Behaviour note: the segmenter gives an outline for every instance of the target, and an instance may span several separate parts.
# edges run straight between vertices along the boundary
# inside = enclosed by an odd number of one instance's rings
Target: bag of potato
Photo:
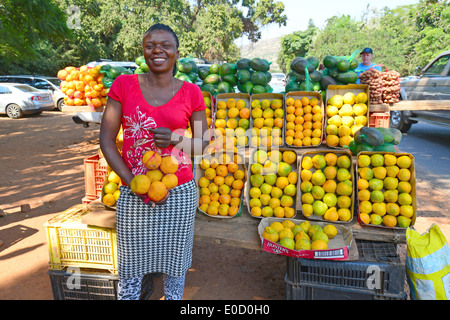
[[[427,232],[421,235],[416,231],[408,228],[406,232],[407,245],[406,270],[407,278],[410,289],[411,300],[450,300],[450,248],[443,234],[437,225],[433,224]]]

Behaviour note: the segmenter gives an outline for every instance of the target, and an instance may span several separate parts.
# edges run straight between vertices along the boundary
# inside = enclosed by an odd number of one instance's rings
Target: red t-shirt
[[[133,175],[144,174],[149,170],[143,165],[142,156],[146,151],[151,150],[158,152],[162,156],[166,156],[171,155],[178,159],[179,167],[176,173],[178,180],[178,185],[188,182],[193,178],[190,156],[172,145],[166,148],[162,149],[156,146],[153,138],[153,134],[147,128],[165,127],[181,135],[183,135],[188,126],[190,117],[193,112],[202,110],[206,108],[200,88],[195,84],[184,82],[181,88],[168,103],[157,107],[151,105],[147,103],[141,91],[138,80],[138,74],[131,75],[122,75],[116,78],[110,88],[108,96],[122,104],[122,117],[123,139],[122,156]]]

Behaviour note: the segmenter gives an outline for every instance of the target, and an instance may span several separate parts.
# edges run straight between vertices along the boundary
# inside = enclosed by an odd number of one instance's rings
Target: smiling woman
[[[200,152],[208,145],[208,141],[203,141],[207,127],[204,99],[198,86],[174,78],[175,63],[179,57],[178,46],[178,38],[169,26],[156,24],[144,34],[142,42],[144,59],[149,69],[148,73],[119,76],[113,83],[110,89],[100,131],[100,146],[109,165],[121,178],[123,182],[117,204],[117,235],[119,282],[118,299],[139,299],[142,280],[144,275],[158,272],[166,274],[165,283],[165,291],[166,299],[181,299],[183,294],[185,274],[192,262],[193,226],[197,203],[197,194],[190,159],[196,149]],[[176,175],[178,183],[161,201],[151,201],[153,194],[135,194],[129,187],[134,177],[140,175],[146,175],[148,170],[142,160],[142,154],[151,150],[163,157],[171,157],[177,161]],[[117,150],[115,139],[122,125],[124,139],[121,155]],[[192,138],[185,137],[184,132],[189,124],[192,129]]]

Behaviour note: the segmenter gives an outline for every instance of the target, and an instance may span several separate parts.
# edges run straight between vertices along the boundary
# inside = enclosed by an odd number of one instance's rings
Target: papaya
[[[244,93],[251,94],[253,90],[254,84],[249,81],[244,83],[239,82],[237,86],[239,91],[242,93]]]
[[[256,71],[260,71],[264,72],[269,71],[270,67],[270,65],[267,60],[259,58],[253,58],[250,63],[251,68]]]
[[[270,82],[272,78],[272,74],[268,71],[265,72],[266,78],[267,83],[268,83]]]
[[[322,77],[322,72],[318,71],[319,70],[315,70],[309,74],[310,77],[313,82],[319,82]]]
[[[201,87],[201,91],[209,92],[210,93],[214,96],[217,94],[217,90],[215,86],[212,84],[206,84]]]
[[[300,88],[300,83],[291,80],[291,81],[288,82],[285,89],[287,93],[288,92],[297,91],[301,91]]]
[[[251,76],[251,82],[255,85],[259,85],[264,86],[268,83],[266,74],[264,73],[266,72],[259,71],[255,71]]]
[[[236,64],[237,68],[237,69],[244,70],[249,70],[251,67],[251,60],[246,58],[245,58],[238,60]]]
[[[219,83],[217,89],[218,93],[233,93],[234,91],[233,87],[227,82],[225,81],[223,81]]]
[[[353,71],[348,71],[344,72],[339,72],[336,77],[336,80],[345,84],[354,83],[356,83],[357,79],[357,73]]]
[[[253,88],[252,93],[255,94],[266,93],[265,87],[261,85],[255,85]]]
[[[328,75],[335,79],[336,79],[336,78],[339,73],[339,72],[335,66],[334,68],[330,68],[328,71]]]
[[[223,63],[219,68],[219,75],[223,77],[230,74],[235,74],[236,72],[236,65],[231,63]]]
[[[219,84],[221,81],[220,76],[217,74],[209,74],[203,81],[204,84]]]
[[[372,152],[373,150],[373,146],[370,145],[365,143],[360,143],[362,144],[358,144],[358,146],[356,148],[356,154],[358,154],[360,152],[364,152],[364,151],[368,152]]]
[[[309,73],[310,73],[314,71],[315,69],[314,65],[309,62],[305,59],[301,57],[298,57],[293,59],[293,62],[291,62],[291,69],[295,71],[300,74],[305,74],[305,69],[306,67]]]
[[[311,57],[307,57],[306,60],[311,63],[314,67],[316,70],[319,66],[319,61],[316,57],[310,56]]]
[[[186,74],[190,73],[193,69],[193,65],[188,61],[184,61],[182,62],[178,62],[177,65],[177,70],[181,72]]]
[[[350,70],[354,70],[358,67],[359,63],[357,59],[356,58],[352,58],[350,62]]]
[[[373,151],[382,152],[396,152],[394,145],[389,143],[383,143],[382,145],[376,146],[373,149]]]
[[[191,71],[191,72],[187,74],[190,79],[192,83],[195,83],[198,77],[198,76],[197,72],[193,71]]]
[[[249,71],[245,69],[238,69],[236,73],[237,80],[242,83],[244,83],[250,81],[251,77],[251,75]]]
[[[268,84],[267,83],[264,87],[265,93],[271,93],[273,92],[273,88]]]
[[[336,85],[336,81],[330,76],[323,76],[320,81],[322,91],[327,89],[329,85]]]
[[[290,78],[291,79],[298,82],[304,81],[306,78],[304,74],[301,74],[296,72],[292,70],[288,73],[288,75]]]
[[[384,143],[384,139],[382,134],[376,128],[370,127],[365,127],[365,126],[355,132],[354,137],[357,143],[363,144],[367,144],[371,146],[378,146]]]
[[[392,143],[394,139],[393,133],[387,128],[380,127],[376,127],[378,128],[374,128],[377,130],[382,134],[384,139],[384,143]]]
[[[391,142],[395,145],[397,145],[401,142],[402,138],[403,135],[401,131],[395,128],[389,128],[389,129],[393,134],[393,142]]]
[[[236,75],[234,74],[228,74],[224,76],[223,75],[223,80],[227,82],[232,86],[236,86],[238,81]]]
[[[345,72],[349,70],[350,68],[350,63],[347,59],[343,58],[342,58],[337,62],[336,66],[339,72]]]
[[[356,150],[359,145],[353,138],[352,142],[351,140],[348,146],[348,149],[355,155],[357,154]]]
[[[326,68],[330,69],[335,68],[337,64],[337,60],[334,56],[328,55],[323,59],[323,63]]]
[[[218,74],[220,66],[220,65],[216,63],[211,65],[209,70],[210,74]]]
[[[204,80],[209,74],[209,68],[207,68],[203,67],[205,68],[200,68],[198,71],[198,77],[202,80]]]

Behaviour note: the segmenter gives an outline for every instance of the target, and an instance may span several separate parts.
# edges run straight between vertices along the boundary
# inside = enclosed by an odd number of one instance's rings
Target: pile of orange
[[[213,154],[205,156],[201,159],[199,166],[202,170],[202,175],[197,182],[200,196],[199,201],[199,209],[206,214],[212,216],[235,216],[239,211],[242,197],[241,196],[244,189],[244,183],[246,179],[246,174],[245,169],[238,163],[243,163],[243,159],[241,155],[234,153],[217,152]]]
[[[161,201],[166,195],[169,190],[175,188],[178,184],[178,178],[176,174],[178,167],[178,160],[174,157],[170,155],[168,156],[162,156],[156,152],[150,150],[143,154],[142,161],[144,165],[148,170],[146,174],[136,175],[132,180],[130,184],[130,188],[134,193],[148,196],[153,202]]]
[[[221,138],[224,140],[228,139],[232,141],[233,146],[243,147],[248,145],[248,137],[246,133],[250,126],[250,111],[245,100],[230,98],[226,100],[217,100],[216,106],[214,126],[215,126],[214,134],[216,138]]]
[[[88,105],[94,108],[98,108],[106,105],[106,89],[102,83],[103,74],[99,73],[101,65],[91,68],[84,65],[78,68],[71,66],[65,68],[58,71],[57,76],[62,81],[60,86],[62,91],[65,95],[64,100],[65,105],[70,106],[81,106]]]
[[[283,101],[280,99],[253,99],[251,105],[252,109],[251,114],[252,121],[251,136],[251,145],[255,147],[265,147],[269,148],[273,146],[281,146],[283,143],[282,134],[284,119]]]
[[[286,101],[286,128],[285,137],[287,145],[299,147],[304,146],[306,147],[320,145],[322,140],[322,124],[323,118],[322,109],[317,98],[313,96],[310,100],[307,96],[300,99],[294,99],[293,97],[289,97]]]

